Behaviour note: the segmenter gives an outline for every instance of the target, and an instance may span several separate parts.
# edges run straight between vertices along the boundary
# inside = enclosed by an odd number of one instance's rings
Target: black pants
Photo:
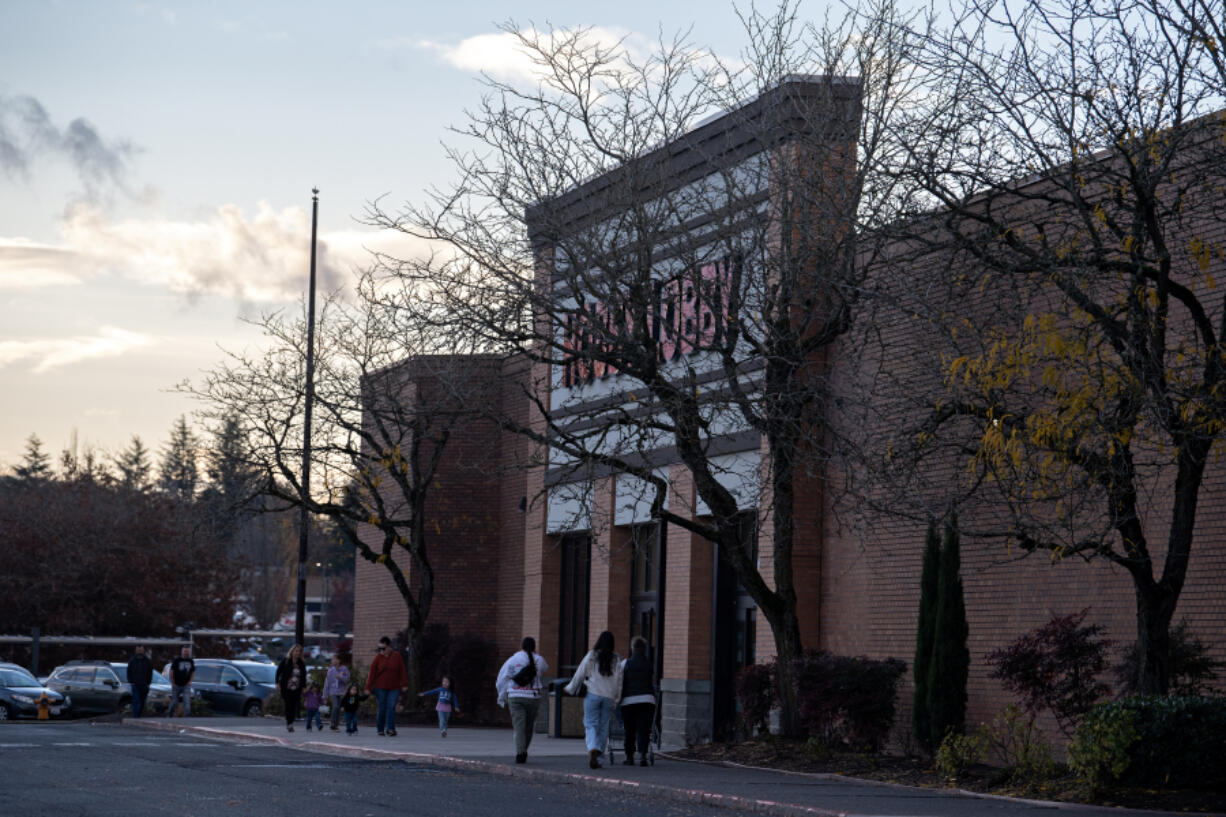
[[[636,751],[641,755],[646,755],[652,731],[652,727],[656,708],[654,703],[640,703],[636,704],[623,705],[622,711],[625,735],[625,751],[628,758]]]
[[[291,691],[287,690],[282,693],[285,709],[285,718],[288,725],[292,725],[297,717],[301,698],[301,690],[297,690]]]

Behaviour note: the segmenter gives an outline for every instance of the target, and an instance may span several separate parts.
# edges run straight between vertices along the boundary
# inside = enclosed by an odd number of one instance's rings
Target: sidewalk
[[[177,731],[228,741],[265,743],[326,754],[421,763],[548,782],[611,787],[669,800],[711,805],[785,817],[981,817],[1035,817],[1058,810],[1064,815],[1098,815],[1126,813],[1125,809],[1026,801],[847,779],[832,775],[813,775],[684,761],[660,752],[653,767],[615,765],[590,771],[583,740],[535,735],[526,765],[515,764],[511,729],[460,727],[452,729],[444,740],[435,727],[403,726],[395,737],[378,737],[373,727],[363,727],[357,735],[348,736],[342,731],[307,731],[301,723],[289,734],[282,719],[206,718],[124,718],[125,726]],[[1156,815],[1160,812],[1131,812],[1135,814]]]

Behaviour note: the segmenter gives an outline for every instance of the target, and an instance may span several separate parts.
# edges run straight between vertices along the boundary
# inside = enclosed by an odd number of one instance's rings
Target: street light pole
[[[318,202],[318,188],[313,188],[310,258],[310,273],[308,303],[305,397],[301,486],[301,505],[296,604],[295,640],[299,644],[303,644],[305,631],[306,585],[309,526],[310,520],[308,506],[310,494],[311,439],[314,363],[314,332],[316,265],[316,249]]]

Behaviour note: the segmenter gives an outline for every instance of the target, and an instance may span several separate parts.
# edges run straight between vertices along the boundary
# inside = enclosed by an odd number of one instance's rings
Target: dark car
[[[192,684],[193,691],[208,703],[213,712],[235,714],[251,717],[262,717],[265,700],[276,690],[275,681],[276,668],[274,664],[250,661],[235,661],[220,659],[195,659],[195,674]]]
[[[16,664],[0,662],[0,722],[21,717],[38,717],[38,701],[45,693],[49,701],[51,717],[67,717],[72,701],[62,694],[41,684],[28,670]]]
[[[145,705],[146,709],[154,714],[163,714],[167,711],[171,699],[172,689],[170,682],[158,670],[153,670],[151,683],[147,695]],[[130,693],[131,687],[127,678],[127,663],[111,662],[111,667],[128,688]]]
[[[109,662],[101,660],[87,661],[71,661],[56,668],[48,678],[46,686],[69,697],[73,700],[73,712],[79,714],[102,714],[114,712],[124,707],[130,706],[131,698],[130,688],[116,673]]]

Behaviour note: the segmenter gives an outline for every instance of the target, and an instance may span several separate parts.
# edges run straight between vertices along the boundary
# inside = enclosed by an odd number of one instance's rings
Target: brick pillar
[[[714,546],[707,540],[673,524],[668,529],[666,558],[662,695],[662,728],[664,743],[677,744],[710,741],[712,734],[711,709],[712,612],[714,569]],[[692,516],[696,506],[693,482],[687,468],[677,465],[671,469],[670,510]]]
[[[618,650],[622,655],[628,655],[630,573],[631,567],[631,550],[628,530],[613,526],[616,498],[615,481],[612,477],[596,480],[593,488],[592,531],[592,553],[589,592],[589,635],[592,642],[602,630],[608,630],[614,634]]]

